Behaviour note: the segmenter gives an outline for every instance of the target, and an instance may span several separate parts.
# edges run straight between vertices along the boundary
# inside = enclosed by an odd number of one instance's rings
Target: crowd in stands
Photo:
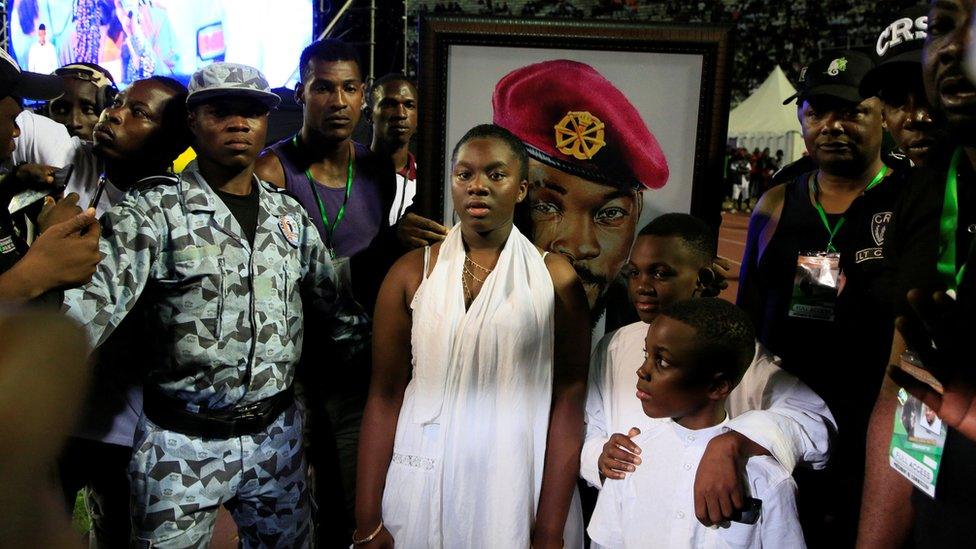
[[[663,0],[564,0],[422,0],[414,4],[415,14],[427,12],[550,18],[584,18],[733,25],[735,54],[732,72],[732,106],[736,105],[758,87],[778,63],[794,84],[803,65],[826,51],[834,49],[862,49],[870,47],[877,37],[875,30],[894,13],[915,3],[905,0],[892,0],[876,4],[846,0],[797,0],[793,2],[780,2],[772,0],[702,0],[687,2],[675,2]],[[415,21],[412,27],[415,33],[417,26]]]

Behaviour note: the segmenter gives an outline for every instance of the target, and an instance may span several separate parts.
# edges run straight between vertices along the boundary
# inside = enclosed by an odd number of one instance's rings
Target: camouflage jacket
[[[328,318],[332,339],[350,354],[367,342],[367,320],[359,305],[340,297],[330,255],[307,214],[294,199],[262,181],[259,185],[259,215],[253,247],[231,212],[199,174],[194,161],[178,177],[154,178],[152,186],[129,191],[125,198],[102,217],[101,262],[90,284],[65,292],[65,312],[86,327],[93,348],[103,343],[140,299],[150,321],[145,329],[144,355],[130,358],[147,367],[149,377],[164,393],[197,406],[219,409],[246,405],[273,395],[291,385],[303,346],[303,298]],[[324,367],[340,359],[333,357],[320,365]]]

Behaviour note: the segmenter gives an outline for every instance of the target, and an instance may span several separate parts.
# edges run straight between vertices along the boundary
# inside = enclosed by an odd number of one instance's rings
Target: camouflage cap
[[[215,62],[199,70],[192,75],[188,87],[187,105],[191,107],[213,98],[232,96],[252,98],[259,101],[271,109],[277,107],[281,100],[279,96],[272,92],[266,79],[256,68],[241,64],[222,62]]]

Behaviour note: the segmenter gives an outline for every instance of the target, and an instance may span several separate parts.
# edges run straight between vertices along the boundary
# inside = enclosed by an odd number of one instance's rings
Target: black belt
[[[164,394],[157,388],[147,385],[144,390],[144,413],[148,419],[161,428],[181,434],[209,439],[226,439],[259,433],[263,431],[294,403],[294,396],[291,387],[270,397],[242,407],[223,410],[214,410],[204,409],[198,412],[192,412],[186,409],[186,402]]]

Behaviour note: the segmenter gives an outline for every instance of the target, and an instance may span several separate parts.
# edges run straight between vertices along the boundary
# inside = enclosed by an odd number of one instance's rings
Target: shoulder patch
[[[279,227],[287,242],[292,246],[297,248],[299,243],[300,234],[301,228],[297,220],[293,214],[284,214],[279,217]]]

